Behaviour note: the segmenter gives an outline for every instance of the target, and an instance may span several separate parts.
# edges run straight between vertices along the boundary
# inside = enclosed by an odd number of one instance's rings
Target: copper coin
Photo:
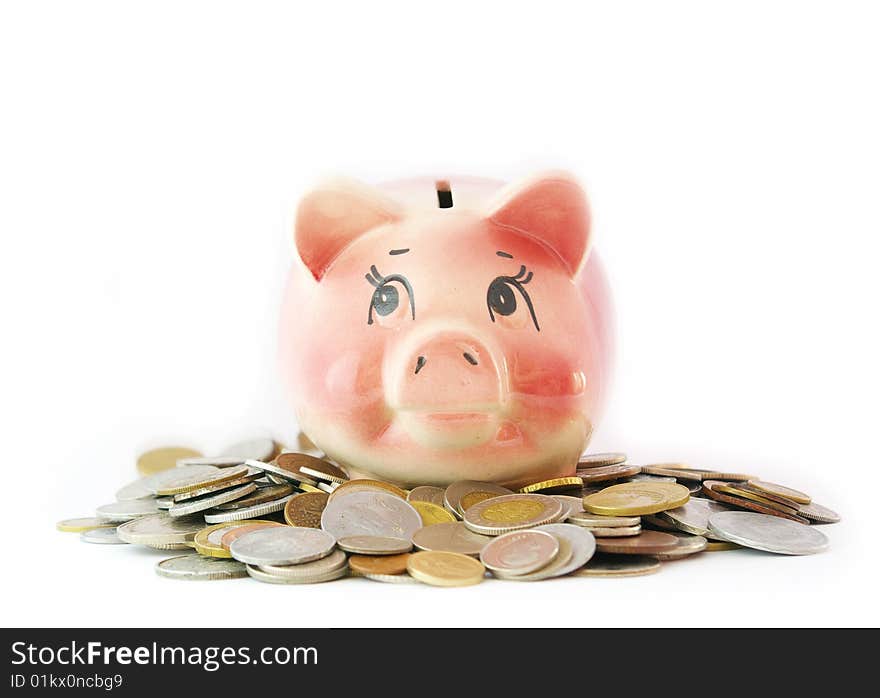
[[[315,528],[321,528],[321,515],[328,502],[329,494],[322,492],[307,492],[296,495],[287,502],[284,511],[284,517],[288,524],[292,526]]]
[[[576,474],[580,477],[584,484],[597,482],[601,482],[633,476],[639,474],[641,470],[641,466],[624,464],[613,465],[593,467],[585,470],[578,470]]]
[[[660,568],[660,563],[654,556],[622,555],[611,555],[595,554],[584,567],[574,572],[571,576],[608,577],[626,577],[641,576],[657,572]]]
[[[836,512],[814,502],[809,503],[811,504],[799,505],[798,514],[808,519],[814,524],[827,523],[837,523],[842,519]]]
[[[810,496],[802,492],[770,482],[753,479],[747,483],[766,493],[781,496],[796,503],[806,505],[811,502]]]
[[[283,484],[279,485],[267,485],[260,487],[254,492],[240,499],[234,501],[219,505],[213,508],[212,512],[222,512],[237,511],[248,507],[278,500],[293,493],[295,489],[289,484]]]
[[[666,533],[654,531],[644,531],[636,536],[617,538],[596,538],[597,550],[604,553],[621,554],[653,554],[671,551],[679,545],[676,536]]]
[[[754,486],[747,482],[737,482],[735,485],[736,488],[759,496],[763,498],[786,506],[797,510],[802,504],[782,496],[764,491],[759,488]]]
[[[739,508],[770,515],[777,516],[799,522],[799,523],[808,524],[809,520],[800,516],[787,514],[787,513],[765,506],[753,501],[739,497],[732,496],[715,490],[714,486],[718,484],[725,485],[725,483],[712,480],[708,480],[703,483],[703,493],[710,498],[723,503],[732,505]]]
[[[703,481],[703,473],[696,471],[686,470],[682,468],[678,468],[668,467],[676,464],[651,464],[641,466],[641,472],[647,474],[671,477],[678,479]]]
[[[708,540],[702,536],[698,536],[682,533],[675,533],[679,546],[672,550],[655,554],[658,560],[664,561],[675,560],[683,558],[704,551],[708,544]]]
[[[407,571],[407,562],[411,553],[404,553],[402,554],[377,556],[361,555],[351,555],[349,558],[349,567],[359,573],[364,574],[401,574]]]
[[[284,524],[267,521],[263,522],[238,526],[224,533],[220,539],[220,545],[224,550],[229,551],[231,544],[240,537],[248,533],[265,528],[284,526]]]
[[[641,515],[641,522],[643,526],[647,524],[648,528],[666,531],[678,531],[677,527],[667,520],[661,517],[663,513],[656,515]]]
[[[274,459],[273,464],[278,470],[274,471],[275,474],[288,477],[315,485],[315,478],[301,471],[302,466],[308,467],[313,466],[317,468],[321,467],[325,461],[317,457],[302,453],[285,452],[280,454]]]
[[[349,480],[347,473],[340,468],[324,460],[314,458],[309,463],[303,462],[298,464],[298,467],[301,472],[315,479],[341,484]]]
[[[577,465],[578,470],[622,464],[628,459],[625,453],[616,453],[612,452],[606,453],[586,454],[582,455]]]
[[[714,491],[732,496],[750,500],[767,507],[789,514],[793,515],[797,514],[797,504],[793,502],[794,506],[790,506],[782,504],[767,498],[762,495],[742,488],[737,485],[732,485],[725,483],[718,483],[712,486]]]

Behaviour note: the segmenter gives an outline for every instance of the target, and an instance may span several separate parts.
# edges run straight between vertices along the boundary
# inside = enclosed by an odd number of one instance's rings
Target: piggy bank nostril
[[[417,360],[415,369],[413,374],[418,374],[421,369],[423,368],[426,363],[426,358],[420,355]]]
[[[467,362],[474,366],[478,365],[478,363],[477,359],[473,357],[470,353],[464,351],[463,356]]]

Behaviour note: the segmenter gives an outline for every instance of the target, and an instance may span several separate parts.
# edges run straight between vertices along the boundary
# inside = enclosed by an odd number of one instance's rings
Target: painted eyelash
[[[376,265],[371,265],[370,269],[370,273],[365,275],[366,280],[372,285],[377,288],[384,284],[386,277],[383,277],[378,271]],[[375,279],[373,278],[375,275]]]
[[[529,283],[532,279],[533,275],[531,271],[527,271],[526,267],[522,264],[519,271],[515,276],[506,277],[514,281],[518,281],[520,285],[525,285]]]

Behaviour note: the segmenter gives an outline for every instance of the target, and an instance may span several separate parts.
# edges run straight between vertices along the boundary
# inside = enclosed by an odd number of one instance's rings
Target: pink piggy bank
[[[317,446],[356,477],[373,477],[406,486],[425,484],[444,485],[460,479],[492,481],[512,486],[573,474],[599,414],[609,376],[612,333],[608,291],[600,262],[590,250],[590,215],[584,191],[570,175],[552,172],[509,187],[487,179],[411,180],[374,188],[352,181],[331,181],[308,194],[299,205],[294,236],[300,260],[293,267],[282,308],[280,356],[285,383],[302,430]]]

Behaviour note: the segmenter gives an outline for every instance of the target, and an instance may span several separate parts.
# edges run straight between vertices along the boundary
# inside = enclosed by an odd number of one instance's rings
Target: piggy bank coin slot
[[[436,182],[436,189],[438,200],[438,208],[453,208],[453,201],[451,187],[448,181],[444,180],[440,180]]]

